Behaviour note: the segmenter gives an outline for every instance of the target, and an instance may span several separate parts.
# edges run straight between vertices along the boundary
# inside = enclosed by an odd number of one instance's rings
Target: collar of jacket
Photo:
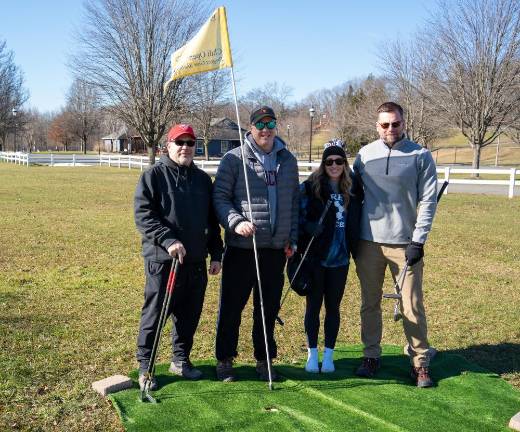
[[[389,149],[393,149],[391,150],[397,149],[400,147],[401,147],[408,141],[406,136],[407,135],[403,134],[400,140],[394,143],[395,144],[391,147],[387,146],[389,145],[381,139],[380,140],[383,145]]]
[[[249,130],[244,137],[244,150],[245,154],[248,159],[257,159],[251,147],[253,145],[250,139],[251,133]],[[276,136],[275,137],[273,145],[273,150],[277,153],[281,152],[281,151],[286,149],[286,144],[280,137]]]
[[[193,160],[189,166],[180,165],[178,164],[169,157],[169,155],[164,154],[160,156],[159,162],[171,168],[174,168],[182,171],[187,170],[191,170],[194,165]]]

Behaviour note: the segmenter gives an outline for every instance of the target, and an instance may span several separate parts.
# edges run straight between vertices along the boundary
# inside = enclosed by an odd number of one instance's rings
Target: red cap
[[[196,141],[196,137],[193,129],[191,125],[189,124],[179,124],[174,126],[173,126],[168,133],[167,138],[168,142],[173,141],[183,134],[187,134],[191,136]]]

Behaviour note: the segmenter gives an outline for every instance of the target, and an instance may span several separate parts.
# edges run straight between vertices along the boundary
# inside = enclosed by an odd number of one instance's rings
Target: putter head
[[[388,299],[398,299],[398,300],[402,299],[402,298],[401,294],[395,293],[390,293],[386,294],[387,293],[383,294],[383,298]]]
[[[153,397],[151,396],[149,392],[150,392],[151,378],[149,377],[145,380],[143,388],[140,393],[140,401],[143,402],[147,402],[155,404],[158,401]]]
[[[400,311],[399,304],[399,302],[397,301],[394,306],[394,322],[396,322],[402,319],[402,315]]]

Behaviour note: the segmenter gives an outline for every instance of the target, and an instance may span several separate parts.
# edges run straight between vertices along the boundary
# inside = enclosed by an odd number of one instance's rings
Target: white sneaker
[[[323,373],[331,373],[335,371],[335,369],[333,359],[334,349],[326,348],[324,350],[322,362],[321,371]]]
[[[305,370],[310,373],[319,373],[318,353],[318,349],[316,348],[308,348],[308,358],[305,366]]]

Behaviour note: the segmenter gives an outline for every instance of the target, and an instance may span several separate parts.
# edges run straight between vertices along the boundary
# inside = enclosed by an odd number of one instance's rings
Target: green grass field
[[[153,404],[139,402],[139,390],[135,388],[114,394],[111,398],[128,432],[168,432],[172,430],[199,431],[261,432],[271,428],[280,431],[382,431],[420,430],[424,432],[436,432],[440,430],[473,432],[478,430],[493,431],[506,431],[507,422],[517,411],[520,401],[520,391],[514,391],[509,384],[457,355],[442,352],[433,359],[432,369],[438,371],[439,383],[435,389],[424,390],[409,385],[409,362],[399,347],[384,346],[382,361],[384,366],[375,379],[358,378],[353,372],[362,357],[361,346],[339,345],[336,349],[335,374],[307,374],[302,367],[303,363],[277,366],[281,381],[274,383],[273,391],[267,390],[266,383],[257,381],[253,365],[237,365],[239,381],[232,384],[221,383],[215,379],[214,362],[202,361],[198,365],[204,372],[204,378],[197,382],[190,382],[168,375],[166,363],[158,368],[158,377],[161,387],[155,394],[159,403]]]
[[[133,192],[140,172],[113,168],[72,168],[24,167],[0,163],[0,332],[0,430],[75,431],[121,431],[122,427],[113,407],[90,389],[91,382],[116,373],[127,374],[136,367],[134,356],[136,335],[142,298],[143,274],[139,239],[133,223]],[[469,360],[499,375],[520,389],[520,328],[518,324],[520,305],[520,234],[516,220],[520,211],[520,200],[503,197],[450,194],[443,198],[427,245],[424,289],[431,343],[440,350],[462,355]],[[304,360],[303,300],[291,294],[281,314],[287,325],[278,328],[279,362],[288,364]],[[194,360],[212,358],[218,296],[219,277],[211,277],[203,313],[192,356]],[[339,342],[343,344],[359,344],[359,287],[352,264],[342,308],[342,318]],[[404,345],[402,327],[392,321],[392,303],[386,303],[384,344]],[[253,360],[250,340],[251,314],[249,307],[244,313],[240,344],[240,362],[249,364]],[[166,337],[160,353],[160,362],[166,362],[169,357]]]

